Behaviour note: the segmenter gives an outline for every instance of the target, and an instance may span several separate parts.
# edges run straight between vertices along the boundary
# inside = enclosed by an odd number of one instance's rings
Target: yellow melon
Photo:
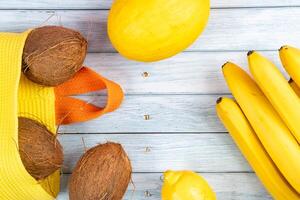
[[[209,0],[115,0],[110,11],[108,18],[108,34],[111,41],[116,50],[121,54],[129,59],[147,62],[161,60],[172,56],[182,51],[192,44],[198,37],[204,29],[207,23],[209,15]]]

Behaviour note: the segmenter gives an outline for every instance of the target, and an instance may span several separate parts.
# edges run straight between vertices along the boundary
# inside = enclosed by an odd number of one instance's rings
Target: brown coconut
[[[55,135],[48,131],[46,127],[38,122],[27,118],[19,117],[19,130],[18,139],[19,149],[20,155],[22,162],[29,174],[37,180],[44,179],[57,170],[60,169],[63,163],[63,152],[62,147],[57,139]]]
[[[76,72],[80,70],[86,56],[87,50],[87,42],[83,36],[79,32],[66,28],[58,26],[45,26],[43,27],[37,28],[31,31],[26,41],[23,53],[22,64],[22,70],[28,79],[36,83],[47,86],[56,86],[70,79]]]
[[[131,179],[131,174],[132,170],[130,161],[125,152],[120,144],[110,142],[105,144],[99,145],[88,150],[81,158],[78,162],[74,169],[69,182],[69,194],[70,200],[121,200],[125,193],[129,183]]]

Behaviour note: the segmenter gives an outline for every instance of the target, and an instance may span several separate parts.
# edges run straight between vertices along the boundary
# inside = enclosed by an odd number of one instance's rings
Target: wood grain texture
[[[263,188],[261,184],[257,178],[254,173],[202,173],[201,175],[207,180],[217,194],[217,198],[221,200],[270,200],[272,199]],[[162,174],[158,173],[134,173],[133,176],[133,181],[135,185],[135,191],[132,185],[130,185],[126,194],[123,200],[161,200],[160,194],[162,182]],[[63,175],[62,180],[62,189],[60,194],[57,200],[68,200],[67,183],[68,175]]]
[[[190,132],[200,132],[204,133],[211,132],[226,132],[216,115],[215,106],[215,101],[221,95],[140,95],[130,95],[125,97],[124,101],[120,108],[114,112],[88,122],[65,126],[60,126],[60,133],[120,133],[125,132],[129,133],[138,132]],[[103,104],[104,97],[100,96],[86,96],[81,98],[96,105]],[[149,120],[145,120],[145,115],[149,115]]]
[[[0,9],[109,9],[113,0],[67,0],[27,0],[25,4],[23,0],[17,0],[5,1],[5,3],[1,3],[1,2],[5,0],[1,0],[0,3]],[[225,1],[215,0],[211,0],[211,6],[214,8],[240,7],[264,7],[287,6],[300,6],[299,0],[263,0],[265,1],[258,0],[254,0],[250,1],[246,0],[229,0]]]
[[[174,57],[160,62],[146,64],[127,60],[116,53],[109,40],[106,33],[106,24],[107,16],[112,0],[29,0],[25,2],[21,0],[0,1],[0,30],[8,32],[20,32],[26,29],[44,25],[61,25],[81,31],[88,40],[90,53],[87,58],[85,63],[104,76],[121,84],[126,94],[125,100],[120,109],[114,112],[89,122],[60,127],[60,134],[59,138],[64,148],[65,156],[64,173],[70,173],[76,162],[84,151],[83,139],[87,148],[106,141],[114,141],[122,143],[131,158],[134,172],[133,178],[136,188],[132,198],[133,186],[129,187],[125,200],[160,200],[160,196],[162,172],[168,169],[188,169],[201,172],[217,193],[218,199],[225,200],[267,200],[271,199],[234,143],[218,119],[215,112],[215,100],[220,96],[229,93],[221,72],[221,65],[229,59],[247,69],[246,51],[251,50],[263,50],[265,55],[279,65],[279,59],[276,51],[281,45],[286,44],[300,46],[300,0],[287,0],[283,1],[275,0],[229,0],[225,1],[217,0],[211,0],[212,9],[208,27],[200,38],[185,52]],[[105,104],[105,98],[101,92],[78,97],[100,106]],[[69,175],[62,175],[62,192],[57,200],[68,200],[67,181]],[[143,76],[143,72],[148,72],[148,77]],[[145,120],[145,115],[149,115],[149,120]]]
[[[199,172],[251,172],[253,171],[246,161],[240,153],[229,134],[147,134],[143,133],[139,134],[124,134],[88,134],[66,135],[60,135],[59,139],[64,148],[65,161],[63,169],[65,173],[70,173],[79,159],[86,149],[90,148],[100,143],[104,143],[110,141],[121,143],[131,159],[133,170],[135,172],[163,172],[169,169],[180,170],[188,169]]]
[[[300,15],[300,7],[295,7],[291,8],[286,7],[282,8],[265,8],[225,9],[212,9],[209,24],[203,35],[187,50],[190,51],[198,51],[249,50],[253,49],[266,50],[276,50],[283,44],[288,44],[296,46],[300,44],[300,25],[299,21]],[[114,52],[106,33],[106,29],[107,11],[101,10],[69,10],[49,11],[45,10],[41,11],[33,10],[1,10],[0,31],[23,31],[26,29],[47,24],[63,25],[81,31],[88,39],[90,44],[88,49],[92,52]]]
[[[239,65],[248,71],[247,52],[184,52],[172,58],[163,61],[152,63],[145,63],[130,61],[115,53],[92,53],[88,54],[85,64],[101,74],[121,84],[126,94],[219,94],[230,93],[222,75],[221,67],[226,61],[230,61]],[[260,52],[265,56],[272,60],[279,68],[286,75],[280,62],[278,51],[265,52]],[[146,77],[143,75],[144,71],[148,73]]]

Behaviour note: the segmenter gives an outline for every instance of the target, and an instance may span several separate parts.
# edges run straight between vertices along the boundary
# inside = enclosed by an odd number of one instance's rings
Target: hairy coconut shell
[[[26,76],[27,78],[36,83],[48,86],[56,86],[70,79],[76,72],[80,70],[86,56],[87,50],[87,42],[83,36],[79,32],[59,26],[46,26],[37,28],[31,31],[26,41],[23,53],[22,71]]]
[[[125,193],[129,183],[131,179],[131,174],[132,170],[130,161],[125,152],[120,144],[110,142],[105,144],[99,145],[88,150],[81,158],[78,162],[73,172],[69,182],[69,194],[70,200],[121,200]]]
[[[62,147],[59,142],[53,134],[47,130],[45,126],[33,120],[27,118],[19,117],[19,129],[18,140],[20,156],[23,163],[25,167],[29,174],[37,180],[40,180],[45,178],[57,170],[60,169],[63,163],[63,152]]]

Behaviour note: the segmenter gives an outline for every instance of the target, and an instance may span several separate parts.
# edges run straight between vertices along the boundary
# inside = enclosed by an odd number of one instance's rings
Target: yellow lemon
[[[161,60],[172,56],[182,51],[193,43],[204,29],[207,23],[209,15],[209,8],[210,4],[209,0],[115,0],[110,11],[108,19],[108,34],[113,45],[122,55],[130,59],[147,62]]]
[[[206,180],[197,174],[191,171],[168,171],[164,173],[164,183],[162,189],[162,200],[216,200],[216,196],[209,184],[205,181]]]

